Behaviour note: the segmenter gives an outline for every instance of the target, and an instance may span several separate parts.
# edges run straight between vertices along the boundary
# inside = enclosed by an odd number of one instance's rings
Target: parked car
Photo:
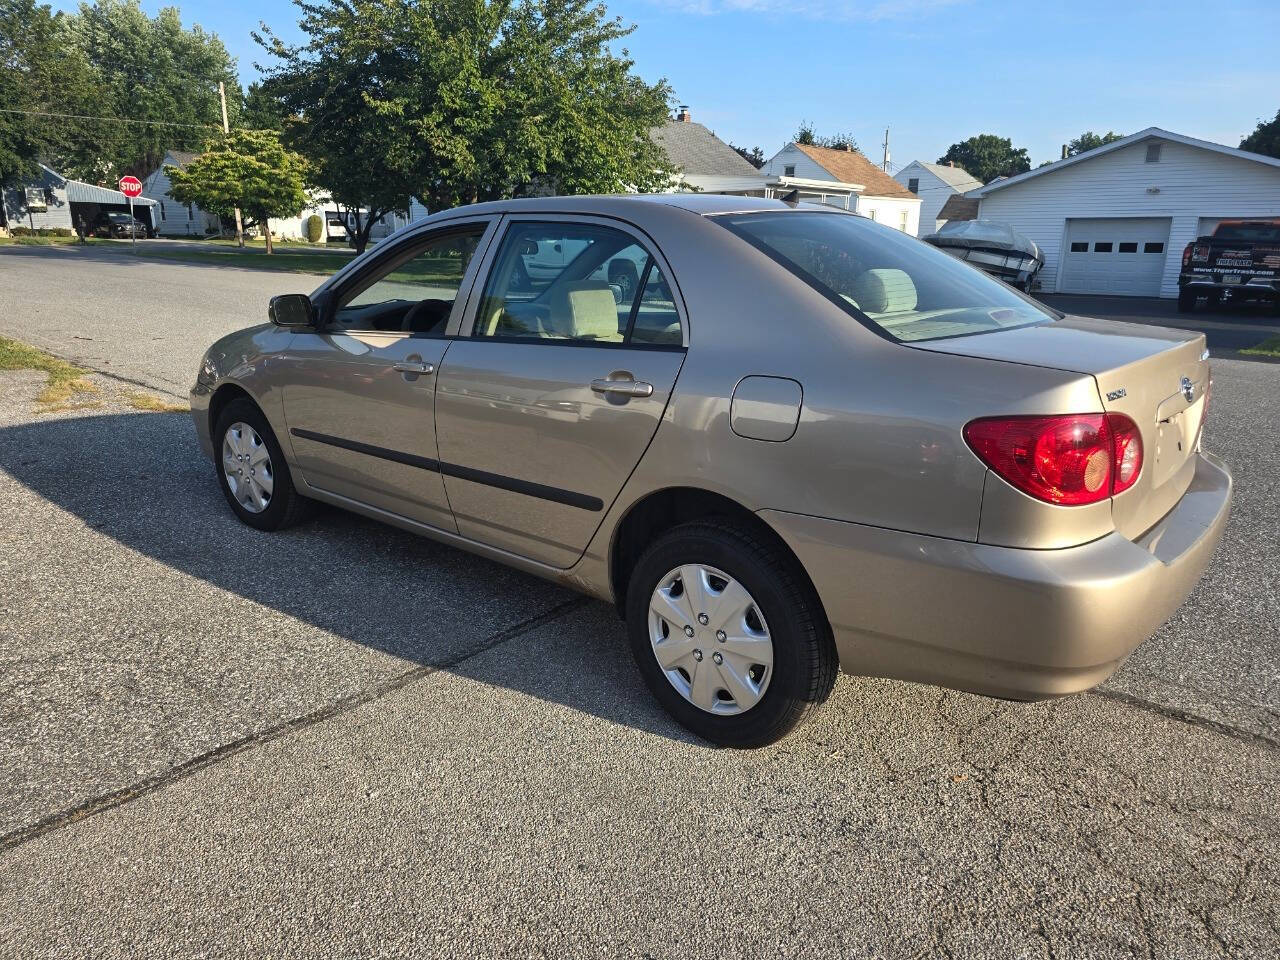
[[[1036,276],[1044,264],[1044,257],[1036,243],[1004,222],[983,219],[968,221],[949,221],[937,232],[922,238],[927,242],[975,266],[1025,292],[1029,292]]]
[[[144,238],[148,235],[146,225],[126,213],[119,213],[113,212],[105,215],[96,233],[100,236],[129,239],[137,237]]]
[[[1219,223],[1212,234],[1199,237],[1184,248],[1179,279],[1178,309],[1182,312],[1194,311],[1197,300],[1203,297],[1211,307],[1225,301],[1257,300],[1267,302],[1280,312],[1280,219],[1224,220]]]
[[[414,224],[350,263],[311,294],[273,298],[267,323],[219,339],[204,356],[190,399],[197,432],[230,507],[246,525],[274,531],[303,518],[318,500],[434,538],[617,604],[640,672],[660,703],[688,729],[716,743],[749,746],[778,740],[827,697],[837,671],[923,681],[1022,701],[1071,694],[1101,682],[1180,605],[1207,565],[1229,513],[1230,471],[1201,445],[1211,380],[1202,334],[1060,315],[916,239],[852,214],[732,196],[535,198],[455,208]],[[530,272],[527,261],[555,241],[580,250],[557,274]],[[610,282],[619,261],[643,263],[634,286]]]

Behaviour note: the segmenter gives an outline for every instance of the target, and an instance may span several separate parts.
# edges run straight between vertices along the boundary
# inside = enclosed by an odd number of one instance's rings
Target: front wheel
[[[776,742],[808,718],[832,691],[838,664],[830,629],[816,595],[793,560],[757,534],[726,524],[699,522],[677,526],[657,540],[640,558],[629,581],[626,608],[628,630],[634,657],[647,685],[666,710],[687,729],[714,743],[734,747],[756,747]]]
[[[232,401],[221,411],[214,429],[214,437],[219,485],[230,506],[242,522],[261,530],[278,530],[296,523],[311,513],[315,502],[298,494],[293,484],[290,471],[282,450],[265,416],[253,402],[243,397]]]

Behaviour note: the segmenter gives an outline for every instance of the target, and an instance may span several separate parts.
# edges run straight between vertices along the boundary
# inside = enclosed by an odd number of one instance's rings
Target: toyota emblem
[[[1186,400],[1190,403],[1194,402],[1195,394],[1194,384],[1189,377],[1184,376],[1181,380],[1181,391]]]

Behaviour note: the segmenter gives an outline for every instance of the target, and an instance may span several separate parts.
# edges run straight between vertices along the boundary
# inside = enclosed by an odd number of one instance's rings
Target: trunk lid
[[[1064,370],[1092,376],[1097,384],[1101,409],[1127,415],[1138,425],[1143,441],[1144,464],[1137,484],[1111,499],[1115,529],[1132,540],[1151,528],[1176,504],[1192,481],[1209,386],[1209,365],[1204,336],[1190,331],[1069,316],[1053,323],[957,338],[911,344],[913,348]]]

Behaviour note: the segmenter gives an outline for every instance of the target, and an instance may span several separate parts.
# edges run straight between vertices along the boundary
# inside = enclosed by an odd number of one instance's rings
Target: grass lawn
[[[0,245],[27,245],[31,246],[42,245],[60,245],[79,244],[79,238],[75,236],[68,237],[54,236],[18,236],[14,237],[0,237]],[[93,244],[99,242],[94,238],[89,238],[86,243]]]
[[[1280,336],[1274,336],[1252,347],[1240,351],[1240,353],[1247,355],[1253,355],[1271,357],[1280,359]]]
[[[353,254],[349,251],[330,253],[308,250],[302,244],[282,251],[279,247],[273,255],[267,255],[264,250],[245,250],[215,251],[196,248],[188,249],[159,248],[144,245],[137,248],[136,255],[140,257],[233,266],[244,268],[313,274],[327,276],[334,273],[348,262]],[[460,285],[461,278],[458,272],[458,259],[450,257],[433,258],[420,256],[404,264],[385,278],[392,281]]]

